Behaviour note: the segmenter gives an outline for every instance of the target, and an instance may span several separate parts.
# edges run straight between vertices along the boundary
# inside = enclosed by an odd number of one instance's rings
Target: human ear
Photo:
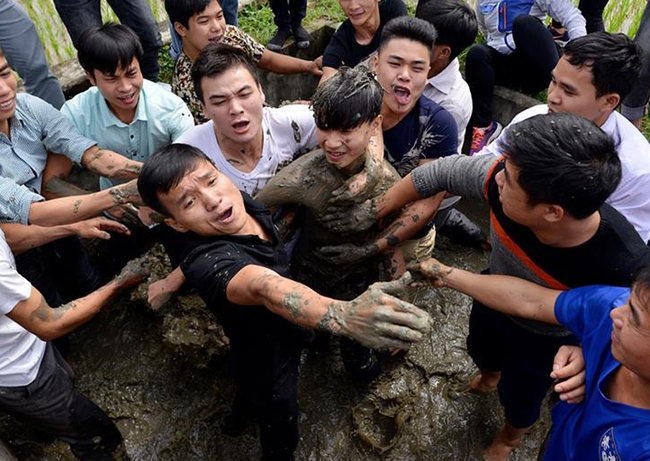
[[[183,233],[187,232],[189,230],[188,229],[179,223],[173,218],[169,217],[168,217],[164,219],[165,224],[166,224],[170,227],[178,232]]]
[[[564,216],[565,212],[564,208],[558,205],[549,204],[544,205],[544,219],[548,222],[557,222],[561,221]]]
[[[182,37],[184,37],[187,33],[187,28],[179,22],[174,22],[173,25],[174,28],[178,34]]]
[[[85,75],[88,80],[91,84],[92,86],[96,86],[96,81],[93,74],[94,72],[93,70],[93,73],[86,71],[85,70]]]

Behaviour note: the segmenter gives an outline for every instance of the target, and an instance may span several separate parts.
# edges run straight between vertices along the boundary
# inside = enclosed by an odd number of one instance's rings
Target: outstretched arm
[[[137,178],[143,163],[127,159],[127,158],[117,153],[110,150],[100,148],[96,146],[92,146],[84,152],[81,160],[81,164],[92,172],[102,176],[118,179],[132,179]]]
[[[29,223],[44,226],[51,226],[71,223],[90,218],[112,207],[127,203],[140,201],[136,179],[129,182],[96,193],[66,197],[32,203],[29,210]]]
[[[317,76],[322,76],[322,57],[309,61],[278,53],[266,49],[258,63],[258,67],[267,71],[280,74],[291,74],[307,72]]]
[[[94,316],[112,296],[124,289],[138,284],[148,276],[150,270],[144,263],[144,258],[130,261],[118,276],[102,287],[82,298],[72,301],[54,309],[49,306],[39,291],[33,287],[29,298],[18,303],[6,316],[45,341],[50,341],[71,332]]]
[[[516,277],[500,275],[481,275],[444,265],[433,257],[424,261],[410,265],[409,269],[419,272],[425,276],[432,285],[439,287],[448,287],[468,295],[480,302],[493,309],[507,314],[548,323],[558,324],[554,310],[556,300],[561,292],[557,290],[553,290]]]
[[[406,348],[411,343],[421,340],[429,330],[430,318],[428,314],[414,306],[389,295],[404,288],[410,280],[409,276],[394,282],[373,284],[368,290],[354,300],[347,302],[334,300],[320,295],[311,289],[261,266],[249,265],[240,270],[230,281],[227,288],[228,299],[235,304],[246,305],[262,305],[291,322],[309,328],[321,329],[336,335],[349,337],[371,348],[385,348],[389,347]]]

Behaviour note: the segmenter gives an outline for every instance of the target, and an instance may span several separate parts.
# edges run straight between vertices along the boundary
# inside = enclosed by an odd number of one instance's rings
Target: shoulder
[[[598,285],[599,286],[589,286],[572,289],[561,293],[555,301],[555,315],[559,322],[564,326],[569,328],[580,339],[595,329],[598,325],[604,321],[610,325],[609,312],[614,308],[624,303],[630,294],[630,288]]]
[[[148,80],[144,80],[141,95],[143,101],[149,109],[166,113],[173,113],[179,110],[185,109],[189,112],[185,103],[181,98],[166,88],[157,83]]]
[[[381,22],[384,23],[395,17],[407,15],[407,8],[405,3],[401,0],[384,0],[379,3]]]
[[[203,148],[207,143],[216,142],[216,136],[214,132],[212,121],[207,122],[193,127],[184,132],[176,141],[178,143],[188,144],[198,148]]]
[[[529,108],[521,112],[514,117],[508,126],[511,126],[534,116],[539,115],[548,114],[548,106],[545,104],[539,104],[541,105],[536,105]]]

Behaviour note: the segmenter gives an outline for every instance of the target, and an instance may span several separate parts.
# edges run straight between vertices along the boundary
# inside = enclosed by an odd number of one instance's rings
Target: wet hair
[[[381,53],[381,51],[391,40],[396,39],[403,38],[421,43],[431,51],[437,36],[436,30],[433,25],[421,19],[407,16],[400,16],[389,21],[382,30],[378,52]]]
[[[95,69],[104,74],[113,74],[120,69],[126,68],[134,59],[141,60],[143,53],[143,48],[138,37],[132,29],[124,25],[110,22],[102,25],[89,27],[80,36],[78,42],[78,59],[83,69],[92,75]]]
[[[200,163],[205,161],[211,162],[200,149],[186,144],[176,143],[158,149],[154,154],[145,160],[138,178],[137,184],[139,193],[145,205],[166,216],[170,216],[169,212],[160,201],[160,196],[168,194],[170,190],[177,186],[185,176],[196,170]]]
[[[584,219],[597,211],[616,188],[621,180],[621,166],[614,141],[598,127],[590,121],[576,115],[567,113],[556,113],[545,115],[538,115],[511,126],[506,132],[504,151],[510,162],[519,169],[518,183],[526,193],[531,206],[541,203],[555,204],[560,206],[577,219]]]
[[[429,1],[419,1],[415,16],[432,24],[437,32],[436,43],[449,46],[451,49],[450,61],[457,57],[461,52],[474,43],[478,32],[478,21],[475,12],[466,1],[460,0],[427,0]]]
[[[622,100],[628,95],[639,76],[641,69],[641,55],[639,47],[628,37],[623,33],[612,34],[605,32],[596,32],[569,41],[564,49],[564,57],[570,64],[579,68],[586,67],[590,68],[592,75],[597,97],[611,93],[618,94]]]
[[[255,65],[246,53],[240,49],[219,43],[214,43],[205,47],[192,66],[191,74],[195,91],[199,99],[203,102],[203,92],[201,86],[202,78],[213,78],[223,73],[232,68],[240,66],[244,67],[250,73],[257,85],[261,85],[259,79]]]
[[[189,21],[191,17],[204,11],[213,0],[165,0],[165,9],[173,26],[176,21],[182,24],[185,28],[189,28]]]
[[[357,127],[364,123],[370,122],[377,118],[381,111],[383,96],[382,88],[375,79],[371,72],[364,68],[352,68],[341,66],[335,75],[318,87],[312,98],[310,106],[314,113],[315,124],[319,129],[328,130],[349,130]]]

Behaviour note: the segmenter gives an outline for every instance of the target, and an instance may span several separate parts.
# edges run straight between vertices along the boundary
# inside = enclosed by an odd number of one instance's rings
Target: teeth
[[[13,102],[13,100],[9,100],[9,101],[2,103],[0,103],[0,109],[6,109],[10,108]]]

